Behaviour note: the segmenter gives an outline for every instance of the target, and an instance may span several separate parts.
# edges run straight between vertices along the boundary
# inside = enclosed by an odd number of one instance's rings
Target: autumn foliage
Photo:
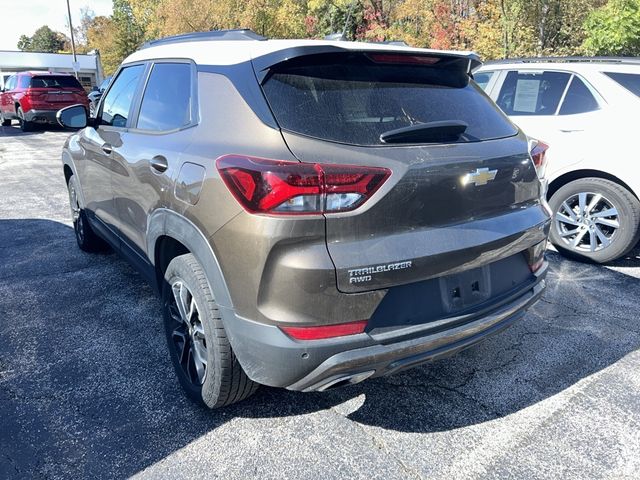
[[[322,38],[328,34],[343,32],[347,39],[365,41],[398,40],[413,46],[447,49],[475,50],[486,59],[522,56],[597,54],[640,55],[640,0],[114,0],[114,11],[112,17],[97,17],[86,23],[85,47],[100,49],[107,72],[115,69],[120,61],[146,40],[187,32],[234,28],[249,28],[270,38]]]

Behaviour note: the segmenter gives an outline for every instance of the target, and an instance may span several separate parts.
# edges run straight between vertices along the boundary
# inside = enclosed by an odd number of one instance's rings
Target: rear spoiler
[[[455,59],[466,60],[459,62],[460,68],[464,69],[465,73],[471,76],[473,71],[482,65],[480,58],[477,54],[464,52],[418,51],[391,49],[387,50],[383,49],[364,49],[344,48],[337,45],[309,45],[293,47],[273,52],[254,58],[252,61],[257,78],[261,85],[268,75],[271,68],[279,64],[304,56],[329,53],[372,53],[391,54],[413,56],[426,56],[447,58],[453,60]]]

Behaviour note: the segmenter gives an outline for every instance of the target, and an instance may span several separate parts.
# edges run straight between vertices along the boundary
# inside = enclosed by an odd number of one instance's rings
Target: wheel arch
[[[81,208],[85,208],[86,204],[82,186],[80,183],[77,173],[77,170],[70,154],[65,148],[62,152],[62,157],[63,171],[65,180],[65,184],[68,186],[71,177],[76,176],[77,180],[75,183],[79,201]]]
[[[72,168],[66,163],[65,162],[63,168],[66,185],[67,183],[67,186],[72,175],[74,174]]]
[[[584,169],[568,172],[556,178],[550,182],[547,194],[547,199],[551,199],[552,195],[565,185],[571,182],[579,179],[592,177],[605,179],[614,182],[628,190],[634,196],[639,199],[638,195],[628,184],[617,177],[608,173],[598,170]]]
[[[153,263],[156,271],[157,291],[161,291],[165,270],[172,259],[181,254],[190,253],[194,255],[205,271],[210,288],[219,306],[229,308],[233,307],[228,289],[218,260],[206,237],[195,224],[185,217],[167,209],[158,209],[149,217],[147,233],[147,247],[148,257]]]

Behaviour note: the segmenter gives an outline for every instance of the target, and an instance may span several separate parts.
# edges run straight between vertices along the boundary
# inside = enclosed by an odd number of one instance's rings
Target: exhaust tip
[[[375,372],[375,370],[370,370],[372,371],[360,372],[360,373],[343,376],[338,377],[312,390],[321,391],[326,391],[326,390],[340,387],[349,385],[353,385],[361,382],[372,376]]]

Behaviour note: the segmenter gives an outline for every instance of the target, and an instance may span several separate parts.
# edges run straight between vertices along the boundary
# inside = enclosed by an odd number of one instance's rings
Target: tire
[[[91,227],[86,214],[85,210],[81,208],[77,193],[78,189],[76,183],[75,176],[72,175],[69,180],[68,185],[69,200],[75,236],[79,248],[85,252],[94,253],[108,250],[108,246],[106,242],[95,233]]]
[[[602,178],[583,178],[568,183],[555,192],[548,202],[554,214],[550,235],[550,239],[561,254],[573,259],[598,263],[607,263],[625,255],[637,244],[640,237],[640,202],[630,191],[618,184]],[[576,239],[579,235],[581,238],[576,245]],[[587,211],[581,215],[580,211]]]
[[[0,110],[0,123],[2,127],[10,126],[12,122],[11,119],[5,119],[4,116]]]
[[[192,254],[184,254],[173,259],[165,272],[162,295],[166,336],[172,362],[180,383],[188,397],[212,409],[229,405],[240,401],[252,395],[257,389],[259,385],[248,378],[235,356],[224,328],[219,310],[208,284],[206,276],[201,266]],[[184,306],[179,308],[179,302]]]
[[[20,127],[22,132],[29,132],[33,129],[33,125],[32,122],[26,121],[24,118],[24,113],[21,107],[18,107],[17,111],[17,115],[19,120]]]

